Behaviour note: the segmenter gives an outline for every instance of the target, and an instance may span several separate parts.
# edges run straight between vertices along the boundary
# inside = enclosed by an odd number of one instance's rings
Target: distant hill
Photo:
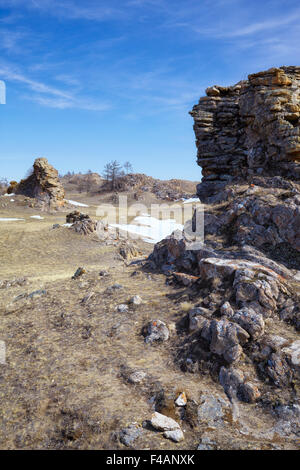
[[[116,180],[114,192],[112,191],[110,182],[101,177],[98,173],[91,172],[86,174],[73,174],[69,173],[61,177],[61,181],[66,191],[72,191],[85,192],[93,194],[99,193],[122,192],[135,192],[137,199],[144,193],[154,194],[158,199],[175,200],[182,198],[187,198],[195,195],[197,182],[176,179],[164,180],[156,179],[145,174],[133,173],[121,176]]]

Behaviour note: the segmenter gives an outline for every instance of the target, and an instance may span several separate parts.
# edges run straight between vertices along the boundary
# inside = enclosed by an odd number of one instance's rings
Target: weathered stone
[[[175,420],[160,413],[156,412],[152,414],[152,416],[150,421],[152,426],[156,429],[160,431],[169,431],[180,430],[180,426],[179,425]]]
[[[243,372],[237,369],[221,367],[219,375],[219,379],[220,383],[223,387],[226,394],[231,400],[238,399],[245,402],[250,403],[254,403],[260,396],[260,392],[257,386],[250,382],[245,380],[245,377]]]
[[[231,363],[236,361],[239,359],[242,352],[241,344],[243,345],[249,338],[249,334],[242,328],[238,325],[234,323],[230,322],[226,319],[219,320],[221,321],[213,320],[210,327],[211,333],[210,351],[224,358],[226,362]]]
[[[299,375],[300,371],[300,340],[297,340],[293,342],[293,343],[286,347],[282,349],[282,353],[287,357],[291,365],[298,373]]]
[[[184,435],[181,429],[175,429],[177,430],[165,431],[163,435],[168,439],[170,439],[177,443],[183,441],[184,439]]]
[[[121,304],[117,306],[116,309],[117,311],[121,313],[125,313],[128,312],[129,309],[127,305],[125,304]]]
[[[78,267],[76,271],[72,277],[72,279],[76,279],[80,277],[87,272],[86,271],[83,267]]]
[[[229,302],[226,302],[221,306],[220,311],[221,314],[226,316],[226,317],[230,318],[234,315],[234,311]]]
[[[266,368],[266,372],[275,385],[279,387],[283,387],[289,385],[292,379],[292,373],[290,368],[285,358],[279,353],[272,353],[269,357]]]
[[[175,404],[178,406],[186,406],[187,402],[187,398],[185,392],[182,392],[175,401]]]
[[[135,440],[139,438],[143,433],[143,429],[142,429],[135,424],[132,424],[125,428],[120,431],[120,440],[125,446],[130,447],[131,447]]]
[[[128,381],[131,383],[136,384],[142,382],[145,378],[147,374],[145,372],[141,371],[135,371],[129,376]]]
[[[201,403],[198,408],[198,420],[200,424],[206,424],[210,426],[222,426],[227,412],[230,408],[229,403],[222,398],[217,396],[207,395],[201,395]]]
[[[143,302],[142,298],[138,295],[134,296],[129,299],[129,304],[131,304],[137,306],[142,304]]]
[[[190,275],[185,273],[180,273],[175,272],[173,275],[177,282],[184,285],[185,286],[190,286],[199,279],[199,277]]]
[[[147,343],[151,343],[155,341],[161,341],[163,342],[168,340],[169,338],[169,331],[165,323],[159,320],[154,320],[150,322],[149,323],[147,329],[147,335],[145,339],[146,344]]]
[[[238,323],[242,328],[248,332],[253,339],[254,339],[260,336],[264,333],[265,324],[262,315],[256,312],[250,308],[245,308],[238,311],[233,315],[232,320]]]
[[[202,308],[194,308],[189,311],[189,327],[190,331],[195,331],[193,330],[201,329],[202,330],[205,326],[209,329],[210,323],[208,319],[207,319],[205,315],[207,315],[207,310]]]
[[[119,250],[120,255],[126,260],[130,260],[137,257],[141,255],[141,253],[134,244],[127,241],[124,241]]]

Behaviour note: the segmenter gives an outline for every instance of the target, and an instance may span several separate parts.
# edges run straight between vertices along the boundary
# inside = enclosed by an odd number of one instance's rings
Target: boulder
[[[37,158],[34,163],[32,174],[25,179],[20,181],[14,188],[14,192],[17,194],[21,194],[33,198],[35,198],[42,209],[57,209],[61,207],[65,204],[65,194],[64,189],[59,179],[58,172],[53,166],[49,164],[47,158]]]

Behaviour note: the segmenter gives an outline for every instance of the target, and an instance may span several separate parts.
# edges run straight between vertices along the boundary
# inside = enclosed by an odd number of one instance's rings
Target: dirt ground
[[[6,363],[0,365],[0,449],[126,449],[119,439],[120,430],[135,422],[142,433],[131,446],[136,449],[196,449],[202,437],[208,433],[221,449],[252,449],[297,448],[299,442],[266,437],[262,440],[257,432],[272,428],[275,418],[255,405],[239,404],[239,421],[234,421],[231,406],[220,385],[207,374],[183,372],[177,361],[177,350],[183,343],[182,331],[179,326],[186,314],[185,294],[177,291],[174,299],[174,287],[167,285],[165,275],[145,272],[142,262],[154,246],[140,241],[141,262],[127,263],[120,257],[117,246],[103,244],[96,236],[86,237],[64,227],[53,229],[53,224],[64,224],[66,212],[47,214],[22,205],[22,197],[0,198],[0,217],[25,217],[25,221],[0,222],[0,280],[10,280],[24,276],[28,281],[23,285],[0,289],[0,340],[6,344]],[[180,420],[179,411],[173,400],[183,391],[187,392],[188,402],[181,424],[186,439],[179,443],[174,443],[145,424],[155,409]],[[215,395],[228,402],[228,412],[221,427],[203,422],[198,424],[195,409],[205,395]],[[142,332],[149,321],[157,319],[166,322],[172,334],[168,342],[154,345],[146,344]],[[90,208],[77,208],[95,217],[98,202],[78,194],[68,194],[66,198],[86,203]],[[140,295],[144,303],[122,313],[117,311],[116,306],[127,303],[133,295]],[[133,384],[127,379],[133,371],[143,371],[147,375],[141,383]],[[75,280],[71,277],[79,266],[84,267],[87,273]],[[30,219],[30,215],[42,215],[43,220]],[[116,282],[123,287],[109,290]],[[103,270],[108,272],[107,276],[98,275]],[[38,290],[31,298],[27,295]]]

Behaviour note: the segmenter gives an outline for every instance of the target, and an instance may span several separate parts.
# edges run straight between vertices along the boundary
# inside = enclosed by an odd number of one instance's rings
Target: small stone
[[[132,424],[125,428],[120,431],[120,440],[125,446],[129,447],[133,444],[136,439],[142,435],[143,431],[141,428],[139,428],[137,424]]]
[[[300,369],[300,340],[296,340],[289,346],[284,348],[282,351],[288,358],[293,366],[299,371]]]
[[[142,298],[138,295],[131,297],[129,301],[130,304],[135,305],[141,305],[143,303]]]
[[[99,272],[99,276],[104,277],[108,276],[110,274],[105,270],[103,270]]]
[[[128,312],[128,306],[124,304],[121,304],[117,306],[116,309],[118,312],[123,313]]]
[[[253,384],[248,382],[243,384],[239,387],[238,394],[238,398],[243,401],[247,403],[254,403],[260,398],[261,394],[258,388],[258,387]]]
[[[47,294],[46,290],[40,289],[41,290],[37,290],[33,292],[28,295],[28,298],[32,299],[40,297]]]
[[[163,435],[168,439],[170,439],[174,441],[175,442],[182,442],[180,441],[184,440],[184,435],[181,429],[175,429],[177,430],[165,431]]]
[[[83,267],[79,267],[76,271],[74,275],[73,274],[72,279],[76,279],[80,277],[81,276],[86,273],[86,271]]]
[[[115,290],[122,289],[123,287],[121,284],[117,283],[116,283],[110,287]]]
[[[210,426],[222,426],[226,413],[229,409],[229,403],[225,402],[223,398],[215,396],[209,395],[204,395],[200,398],[202,398],[202,402],[198,408],[198,421],[200,424],[205,423]]]
[[[159,320],[153,320],[148,324],[147,333],[148,333],[145,339],[145,343],[150,343],[154,341],[161,341],[163,342],[168,340],[169,338],[169,331],[165,323]]]
[[[180,429],[180,427],[178,423],[174,420],[173,419],[162,414],[157,412],[156,412],[152,414],[151,421],[150,421],[152,426],[156,429],[160,431],[171,431]]]
[[[181,406],[186,406],[187,402],[186,393],[184,392],[182,392],[178,397],[175,402],[176,405],[180,407]]]
[[[241,326],[244,330],[248,332],[253,339],[257,339],[258,337],[262,336],[264,332],[265,324],[263,317],[260,313],[256,313],[253,309],[249,308],[243,308],[235,313],[232,319]]]
[[[184,273],[175,272],[174,274],[173,272],[173,276],[178,283],[181,284],[182,284],[187,287],[190,286],[200,278],[197,276],[195,276]]]
[[[106,293],[111,294],[115,291],[123,288],[124,287],[120,284],[117,283],[111,286],[106,289]]]
[[[146,373],[142,371],[136,371],[130,375],[128,379],[129,382],[135,384],[139,383],[146,377]]]
[[[215,446],[216,446],[216,442],[211,440],[208,436],[203,436],[201,440],[201,442],[198,446],[197,450],[214,450]]]
[[[225,302],[221,307],[220,310],[221,314],[226,316],[230,318],[231,317],[234,315],[234,311],[229,302]]]

